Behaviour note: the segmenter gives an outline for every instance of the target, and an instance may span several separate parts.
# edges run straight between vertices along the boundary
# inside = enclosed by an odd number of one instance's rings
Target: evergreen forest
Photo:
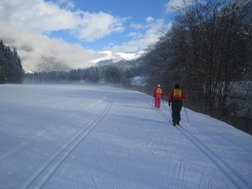
[[[16,48],[12,49],[9,47],[4,45],[2,39],[0,42],[0,83],[21,83],[22,81],[23,71],[20,58],[17,53],[17,50],[15,49]]]

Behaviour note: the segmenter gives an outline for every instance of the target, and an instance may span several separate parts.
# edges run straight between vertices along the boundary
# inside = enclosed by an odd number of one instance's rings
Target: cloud
[[[5,22],[5,24],[10,24],[24,27],[30,30],[42,33],[47,32],[55,31],[63,29],[74,29],[79,22],[80,22],[78,18],[75,14],[67,10],[61,9],[58,5],[49,2],[47,3],[41,0],[21,0],[15,1],[1,0],[0,5],[1,9],[0,14],[1,18],[1,22]]]
[[[3,39],[6,44],[16,48],[21,57],[23,66],[26,71],[38,71],[38,66],[49,60],[54,61],[58,64],[60,62],[70,68],[83,68],[94,65],[93,60],[100,58],[105,55],[93,50],[87,49],[79,45],[73,44],[69,44],[60,39],[52,39],[47,36],[48,33],[61,30],[68,31],[75,35],[75,37],[86,41],[90,41],[98,39],[115,32],[119,32],[123,31],[123,19],[117,18],[109,14],[103,12],[95,13],[91,13],[78,10],[73,11],[74,5],[70,0],[60,0],[56,3],[50,2],[46,2],[42,0],[0,0],[0,38]]]
[[[185,5],[189,5],[192,4],[192,0],[170,0],[165,4],[165,8],[167,13],[171,13],[176,11],[176,9],[180,9],[184,7]]]
[[[148,17],[144,20],[146,20],[146,22],[150,22],[154,21],[154,18],[152,17]]]
[[[75,34],[75,37],[86,41],[92,41],[103,37],[115,32],[120,32],[124,30],[123,23],[123,19],[115,17],[109,14],[103,12],[93,13],[86,12],[78,10],[74,11],[67,9],[61,8],[60,5],[66,5],[66,7],[74,7],[74,5],[71,1],[67,0],[59,0],[57,4],[50,2],[46,2],[42,0],[19,0],[17,1],[1,0],[0,5],[0,14],[1,18],[5,18],[4,20],[9,21],[5,23],[11,23],[17,25],[23,25],[29,29],[38,32],[42,33],[63,30],[68,30]]]
[[[136,31],[129,34],[130,37],[132,37],[132,40],[125,42],[120,45],[115,45],[113,46],[111,45],[107,48],[109,48],[113,51],[118,52],[135,52],[140,51],[143,49],[145,49],[150,45],[156,42],[163,33],[168,31],[171,27],[171,23],[169,24],[165,24],[165,22],[163,19],[159,19],[155,20],[155,19],[151,17],[148,17],[144,20],[146,21],[145,25],[141,25],[141,29],[143,30],[144,28],[144,32],[140,31],[141,32]],[[136,29],[140,29],[140,26],[139,28],[135,27]]]
[[[71,9],[75,7],[75,4],[70,0],[57,0],[56,3],[60,6],[67,9]]]
[[[132,28],[137,30],[142,29],[145,27],[143,24],[137,24],[133,23],[129,26]]]
[[[97,40],[114,33],[119,33],[125,30],[124,23],[132,18],[126,18],[117,17],[101,11],[94,13],[83,11],[75,8],[75,4],[70,0],[56,0],[56,2],[41,0],[0,0],[0,37],[6,44],[16,48],[21,57],[23,66],[26,71],[36,71],[48,68],[53,68],[58,66],[63,69],[80,68],[85,68],[94,65],[96,60],[100,60],[112,57],[119,60],[124,52],[123,57],[132,56],[132,53],[140,51],[158,40],[162,33],[168,31],[170,24],[166,24],[163,19],[155,19],[151,16],[146,18],[144,24],[134,23],[130,25],[129,33],[127,37],[131,39],[117,46],[111,42],[104,50],[110,51],[113,54],[108,56],[108,53],[100,52],[95,51],[76,44],[70,44],[60,39],[53,38],[48,37],[51,32],[63,31],[70,34],[78,39],[89,42]],[[44,64],[51,64],[54,66],[40,66]]]
[[[102,54],[92,50],[86,49],[79,45],[73,44],[66,44],[63,40],[57,39],[51,39],[45,35],[43,35],[28,31],[24,29],[21,29],[14,31],[12,27],[5,27],[1,29],[0,34],[3,38],[4,42],[9,46],[16,47],[20,56],[22,60],[22,64],[24,68],[27,72],[31,72],[40,70],[38,66],[44,63],[48,63],[46,61],[50,59],[56,62],[60,62],[64,65],[68,65],[69,68],[82,68],[89,67],[95,64],[91,61],[94,59],[101,58]]]
[[[82,39],[86,41],[92,41],[103,37],[115,32],[122,32],[124,29],[122,22],[124,20],[119,18],[114,17],[109,14],[103,12],[95,13],[90,13],[81,11],[77,14],[82,15],[83,19],[79,25],[78,30],[77,28],[74,32],[78,35],[80,39]]]

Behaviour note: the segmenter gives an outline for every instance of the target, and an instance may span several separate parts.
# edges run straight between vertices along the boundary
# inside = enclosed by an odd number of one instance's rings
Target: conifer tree
[[[21,83],[22,81],[23,71],[20,57],[19,57],[16,49],[14,47],[13,51],[10,47],[7,47],[4,45],[2,39],[0,42],[0,83]]]

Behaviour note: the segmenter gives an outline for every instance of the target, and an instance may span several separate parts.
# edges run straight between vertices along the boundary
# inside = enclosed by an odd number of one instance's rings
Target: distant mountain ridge
[[[105,51],[103,52],[107,54],[107,57],[103,58],[103,59],[98,61],[97,63],[96,61],[96,66],[100,66],[109,64],[114,63],[119,63],[124,62],[131,61],[135,60],[139,58],[147,52],[141,51],[139,51],[135,53],[113,53],[110,51]]]

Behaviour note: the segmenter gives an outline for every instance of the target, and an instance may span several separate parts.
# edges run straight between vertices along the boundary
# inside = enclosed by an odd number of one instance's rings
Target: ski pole
[[[154,105],[155,97],[153,97],[153,100],[151,105],[151,109],[152,109]]]
[[[163,106],[164,105],[166,108],[166,105],[162,99]],[[169,107],[168,106],[168,108],[169,108]]]
[[[172,112],[170,104],[169,106],[169,101],[168,104],[168,108],[170,112],[171,118],[172,116]],[[165,107],[165,103],[162,101],[164,105]]]
[[[188,122],[189,124],[189,120],[187,112],[185,106],[184,109]]]
[[[165,107],[165,102],[164,104],[163,99],[161,99],[162,102]]]
[[[171,115],[171,119],[172,117],[172,113],[171,106],[169,106],[170,113]]]

